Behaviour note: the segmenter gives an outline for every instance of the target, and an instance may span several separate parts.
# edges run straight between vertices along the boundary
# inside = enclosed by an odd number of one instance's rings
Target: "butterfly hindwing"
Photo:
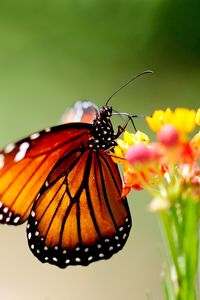
[[[52,170],[47,179],[48,186],[43,186],[40,197],[35,203],[29,218],[27,228],[27,233],[29,246],[34,255],[43,262],[48,262],[63,268],[70,264],[77,265],[75,264],[87,265],[92,262],[97,260],[109,258],[123,247],[128,237],[131,226],[131,219],[127,203],[125,198],[121,198],[121,179],[116,165],[109,156],[104,154],[102,150],[98,152],[88,150],[83,148],[78,150],[76,154],[72,153],[67,156],[62,158],[62,162],[58,163]],[[69,155],[76,155],[74,162],[69,163]],[[65,170],[63,166],[67,166]]]

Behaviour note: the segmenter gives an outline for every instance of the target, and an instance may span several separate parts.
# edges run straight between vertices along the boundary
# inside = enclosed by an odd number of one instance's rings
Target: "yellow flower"
[[[140,131],[138,131],[134,134],[127,131],[125,131],[124,134],[124,142],[126,146],[126,149],[130,146],[143,142],[146,144],[150,143],[149,142],[149,137],[144,133]],[[118,144],[118,139],[117,142]]]
[[[163,125],[166,124],[170,124],[170,120],[172,119],[173,111],[172,113],[171,109],[167,108],[166,111],[160,110],[155,110],[152,116],[153,117],[146,117],[146,120],[151,130],[155,132],[159,132]]]
[[[130,146],[143,142],[143,143],[148,144],[149,142],[149,137],[144,133],[140,131],[138,131],[134,134],[127,131],[125,131],[124,134],[123,139],[118,139],[116,140],[117,146],[114,147],[114,152],[116,156],[124,158],[127,150]]]
[[[191,110],[184,108],[176,108],[174,112],[172,121],[172,125],[181,133],[185,133],[187,134],[193,131],[196,125],[195,119],[196,117],[196,112],[195,110]]]
[[[199,127],[200,125],[200,107],[197,111],[196,116],[196,123]]]
[[[125,170],[128,169],[129,164],[127,162],[125,158],[126,156],[126,152],[130,146],[141,143],[141,142],[147,144],[150,142],[149,139],[149,137],[144,133],[140,131],[138,131],[134,134],[127,131],[124,132],[123,140],[121,139],[117,139],[116,142],[117,142],[117,146],[114,147],[114,156],[112,156],[113,161],[116,163],[117,163],[121,162],[123,165]]]
[[[171,109],[167,108],[165,111],[161,110],[157,110],[153,113],[152,117],[147,117],[146,120],[151,130],[155,132],[159,132],[163,125],[167,124],[171,124],[172,125],[176,128],[180,135],[180,139],[185,139],[188,133],[192,132],[196,126],[196,122],[200,121],[200,112],[195,113],[197,112],[195,110],[191,110],[184,108],[176,108],[173,112]]]

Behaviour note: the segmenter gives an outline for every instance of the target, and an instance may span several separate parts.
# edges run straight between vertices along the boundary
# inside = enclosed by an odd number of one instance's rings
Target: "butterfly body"
[[[21,224],[27,220],[27,235],[29,247],[35,256],[42,262],[48,262],[62,268],[72,265],[87,265],[95,261],[108,258],[123,248],[129,234],[131,226],[131,218],[126,198],[121,197],[122,184],[118,168],[106,151],[114,146],[116,137],[110,119],[113,109],[109,106],[105,106],[98,111],[91,124],[83,123],[69,123],[50,128],[34,134],[27,138],[17,143],[12,147],[10,146],[0,153],[0,222],[15,225]]]
[[[115,146],[116,144],[117,143],[113,140],[116,139],[116,138],[110,118],[112,115],[112,107],[108,106],[104,106],[104,107],[100,109],[99,113],[97,113],[96,117],[92,123],[92,127],[93,127],[92,133],[93,137],[90,140],[89,147],[95,149],[97,149],[102,148],[106,150],[111,148]]]

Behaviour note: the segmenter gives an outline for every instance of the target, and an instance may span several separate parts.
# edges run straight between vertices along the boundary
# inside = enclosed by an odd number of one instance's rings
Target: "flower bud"
[[[131,147],[127,150],[126,156],[127,160],[130,164],[135,163],[142,163],[146,161],[150,160],[151,156],[151,153],[147,147],[142,143],[135,145]]]
[[[169,124],[165,124],[157,135],[159,142],[163,144],[163,145],[167,147],[171,147],[177,144],[178,140],[179,140],[179,136],[178,132],[175,127]]]

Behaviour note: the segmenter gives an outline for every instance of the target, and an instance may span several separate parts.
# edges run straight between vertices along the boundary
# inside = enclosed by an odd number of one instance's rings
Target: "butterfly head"
[[[112,115],[112,107],[107,105],[103,106],[99,111],[99,116],[101,120],[109,120]]]

